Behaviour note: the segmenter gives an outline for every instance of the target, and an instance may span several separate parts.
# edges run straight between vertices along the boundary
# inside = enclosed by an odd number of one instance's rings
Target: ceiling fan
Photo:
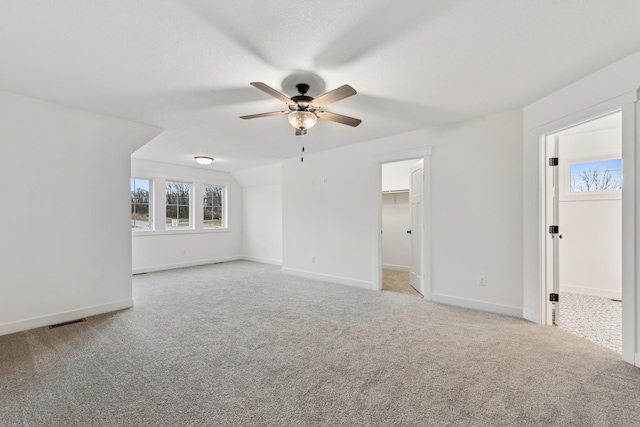
[[[299,94],[290,98],[262,82],[251,82],[250,84],[288,105],[288,110],[283,110],[251,115],[241,116],[240,119],[250,119],[280,115],[288,115],[289,122],[296,130],[296,136],[306,135],[308,129],[314,126],[318,118],[343,124],[354,127],[358,126],[362,120],[322,110],[322,108],[327,105],[351,96],[357,93],[350,85],[344,85],[336,89],[314,98],[306,95],[309,89],[309,85],[302,83],[296,85]]]

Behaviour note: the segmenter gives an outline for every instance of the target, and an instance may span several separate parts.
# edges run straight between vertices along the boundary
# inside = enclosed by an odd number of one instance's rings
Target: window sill
[[[598,191],[588,192],[570,193],[560,194],[559,200],[560,202],[581,201],[587,201],[610,200],[620,200],[622,196],[621,190],[617,190],[615,191]]]
[[[171,230],[158,230],[138,231],[132,232],[132,237],[153,236],[181,235],[200,234],[206,234],[225,233],[233,231],[229,228],[210,228],[206,229],[193,229]]]

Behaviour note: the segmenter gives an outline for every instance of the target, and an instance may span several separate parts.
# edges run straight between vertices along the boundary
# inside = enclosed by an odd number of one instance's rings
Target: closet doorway
[[[417,296],[423,296],[421,287],[423,271],[422,263],[423,217],[424,204],[423,199],[423,186],[424,162],[422,158],[381,164],[381,226],[382,284],[382,290],[407,294]]]

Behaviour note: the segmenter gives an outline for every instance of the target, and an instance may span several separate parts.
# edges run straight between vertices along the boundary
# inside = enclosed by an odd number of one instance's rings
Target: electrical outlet
[[[487,280],[486,276],[480,275],[479,274],[477,282],[479,286],[486,286],[487,284]]]
[[[263,249],[263,252],[266,253],[267,252],[267,248],[266,245]]]
[[[186,255],[187,252],[186,249],[182,249],[181,251],[182,255]]]
[[[311,256],[311,263],[315,263],[316,261],[316,260],[315,256]]]

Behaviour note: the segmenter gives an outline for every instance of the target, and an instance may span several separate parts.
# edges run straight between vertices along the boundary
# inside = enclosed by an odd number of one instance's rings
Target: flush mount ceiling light
[[[214,160],[214,158],[206,156],[195,156],[194,158],[199,164],[203,165],[207,165],[211,164]]]

